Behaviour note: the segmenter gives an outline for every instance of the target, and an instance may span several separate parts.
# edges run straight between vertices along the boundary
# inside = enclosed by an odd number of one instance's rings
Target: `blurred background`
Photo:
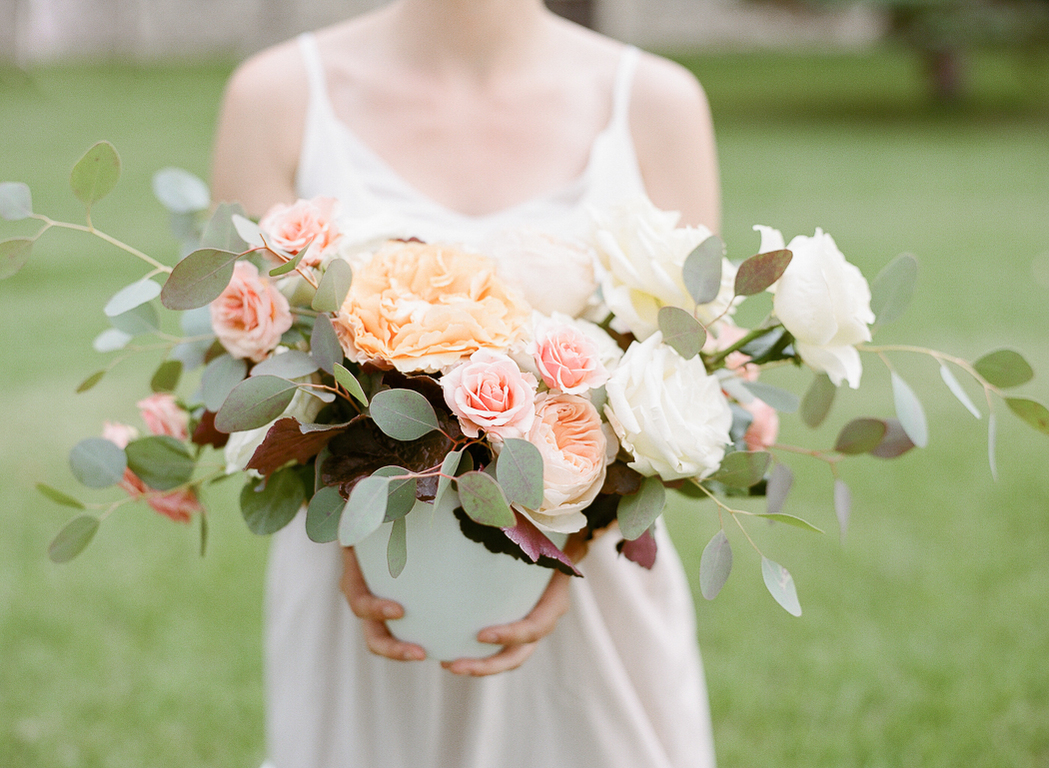
[[[971,360],[1002,346],[1021,350],[1039,375],[1016,394],[1046,402],[1049,392],[1049,2],[1037,0],[559,0],[558,11],[615,36],[676,58],[694,70],[708,91],[718,133],[725,207],[723,233],[732,259],[746,258],[759,246],[751,225],[768,223],[789,237],[824,227],[870,280],[899,252],[913,252],[921,264],[914,303],[901,320],[878,331],[875,342],[927,345]],[[715,602],[698,595],[698,556],[719,525],[711,507],[678,499],[666,517],[695,586],[700,644],[706,664],[720,765],[734,767],[1049,767],[1049,439],[1030,430],[997,401],[999,481],[992,481],[988,458],[988,407],[966,383],[983,414],[977,421],[949,394],[928,357],[893,353],[888,360],[920,395],[930,419],[930,446],[890,462],[863,456],[840,467],[854,497],[848,536],[839,541],[829,472],[818,461],[783,455],[798,477],[786,508],[829,531],[823,536],[781,526],[750,525],[748,531],[768,555],[793,573],[805,615],[794,619],[776,606],[761,582],[760,559],[736,528],[727,530],[736,554],[734,574]],[[137,505],[120,509],[76,561],[57,567],[46,558],[48,542],[73,514],[35,492],[35,482],[74,489],[65,455],[80,438],[98,434],[105,419],[138,423],[134,405],[159,358],[150,352],[126,361],[93,352],[90,341],[108,325],[100,308],[115,291],[143,273],[131,259],[91,238],[50,232],[20,274],[0,284],[0,390],[4,403],[0,474],[0,765],[18,767],[257,766],[262,759],[261,598],[266,542],[243,529],[232,485],[212,489],[207,554],[201,558],[198,526],[178,526]],[[124,173],[116,191],[92,210],[97,227],[172,264],[178,255],[166,215],[149,190],[154,171],[179,165],[207,179],[212,131],[223,85],[237,59],[268,44],[368,7],[368,2],[245,0],[0,0],[0,180],[29,183],[37,212],[80,223],[84,212],[68,189],[69,169],[93,142],[107,138],[122,153]],[[828,422],[814,433],[785,415],[780,442],[830,447],[839,428],[854,415],[892,416],[886,366],[876,355],[865,355],[864,388],[840,393]],[[33,233],[31,222],[0,222],[0,239]],[[74,390],[90,373],[109,366],[105,380],[84,395]],[[776,380],[802,394],[810,375]]]

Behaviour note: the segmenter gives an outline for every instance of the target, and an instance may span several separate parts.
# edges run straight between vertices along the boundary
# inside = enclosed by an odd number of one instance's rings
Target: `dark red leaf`
[[[625,496],[634,494],[638,492],[644,477],[620,461],[616,461],[608,466],[605,480],[600,492],[602,494]]]
[[[885,423],[887,428],[884,436],[879,444],[868,453],[873,456],[888,459],[895,458],[915,447],[914,443],[910,440],[899,421],[895,419],[886,419]]]
[[[577,577],[582,575],[576,568],[568,556],[563,552],[541,531],[525,516],[514,510],[517,523],[514,527],[501,529],[508,538],[519,546],[526,556],[534,563],[539,563],[544,558],[554,560],[569,568]]]
[[[657,550],[657,544],[652,533],[652,529],[650,528],[633,541],[623,539],[616,545],[619,552],[628,559],[646,569],[650,569],[655,565]]]
[[[519,543],[511,539],[508,532],[517,529],[501,528],[479,524],[470,519],[460,506],[454,512],[459,522],[462,533],[470,540],[481,544],[489,551],[496,554],[504,554],[527,563],[533,563],[538,567],[544,567],[558,570],[568,575],[581,575],[570,561],[561,552],[561,557],[551,557],[541,553],[536,561],[526,554]]]
[[[214,425],[215,413],[210,411],[205,410],[192,436],[192,442],[197,445],[210,445],[217,449],[223,448],[226,444],[229,438],[229,434],[217,430]]]
[[[331,439],[347,428],[348,424],[321,425],[304,425],[293,418],[281,418],[274,423],[246,466],[267,476],[292,461],[299,464],[305,464],[325,447]]]

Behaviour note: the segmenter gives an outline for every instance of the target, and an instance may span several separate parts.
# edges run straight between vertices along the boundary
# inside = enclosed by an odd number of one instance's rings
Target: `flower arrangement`
[[[863,352],[915,351],[937,359],[945,385],[974,416],[981,414],[951,370],[962,371],[1031,426],[1049,435],[1049,409],[1034,401],[1002,394],[1034,376],[1023,357],[1010,349],[993,352],[972,363],[924,347],[871,347],[872,329],[899,317],[910,299],[916,267],[912,256],[898,257],[870,285],[823,231],[786,241],[777,230],[761,226],[759,255],[730,263],[721,240],[702,227],[678,227],[676,217],[641,200],[596,213],[590,242],[566,244],[545,236],[514,235],[542,259],[565,248],[592,255],[599,287],[596,300],[578,302],[585,320],[530,306],[501,274],[491,256],[455,245],[401,239],[365,249],[344,233],[336,201],[321,198],[273,208],[255,225],[234,205],[212,206],[206,185],[184,172],[168,169],[154,177],[155,193],[182,226],[185,256],[172,268],[93,228],[89,213],[118,179],[120,164],[113,146],[101,141],[76,164],[71,177],[73,192],[87,207],[87,226],[57,222],[33,211],[30,190],[20,183],[0,183],[0,218],[40,220],[36,235],[0,241],[0,279],[16,274],[43,233],[52,228],[78,229],[103,238],[148,264],[150,272],[114,295],[104,309],[113,324],[94,343],[101,353],[124,349],[138,333],[160,333],[155,303],[179,313],[183,335],[172,340],[150,383],[153,394],[137,402],[149,435],[115,422],[71,449],[70,466],[88,488],[122,487],[127,497],[91,506],[48,485],[37,485],[45,497],[85,511],[58,533],[49,550],[54,561],[79,555],[110,512],[137,499],[176,522],[207,521],[201,490],[222,476],[242,475],[241,510],[250,530],[266,535],[290,523],[305,506],[305,530],[314,541],[356,545],[390,522],[387,556],[392,577],[406,564],[405,519],[420,502],[436,507],[452,493],[462,532],[492,550],[578,575],[560,545],[568,534],[586,537],[615,526],[624,557],[650,568],[656,556],[653,527],[665,504],[667,487],[711,500],[734,520],[750,514],[812,530],[817,527],[783,510],[793,475],[779,457],[797,448],[776,445],[779,414],[797,412],[812,427],[825,420],[838,386],[860,387]],[[826,460],[835,478],[835,505],[843,527],[848,516],[848,489],[837,476],[837,461],[859,453],[891,458],[929,441],[923,407],[902,377],[891,371],[895,418],[858,418],[843,426],[832,449],[805,452]],[[732,552],[723,528],[707,545],[701,561],[701,593],[712,600],[731,572]],[[794,364],[817,374],[803,397],[758,380],[763,368]],[[789,571],[762,555],[763,580],[774,598],[792,614],[801,610]],[[732,319],[741,302],[767,291],[773,295],[770,317],[753,329],[739,328]],[[732,509],[728,497],[766,495],[764,514]],[[86,378],[79,392],[97,385],[105,370]]]

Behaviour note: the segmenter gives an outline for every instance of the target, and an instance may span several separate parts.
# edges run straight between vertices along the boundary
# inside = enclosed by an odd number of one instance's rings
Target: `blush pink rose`
[[[528,432],[535,417],[536,379],[532,374],[523,372],[509,356],[480,349],[465,362],[453,369],[441,379],[442,386],[446,403],[459,420],[463,433],[470,437],[477,437],[481,431],[498,438],[523,438]]]
[[[188,440],[188,414],[178,406],[173,395],[165,393],[157,393],[140,401],[136,404],[144,421],[152,434],[170,436],[180,440]]]
[[[749,451],[758,451],[765,450],[775,443],[778,436],[779,420],[777,412],[761,400],[755,398],[751,403],[741,406],[752,415],[753,420],[743,436]]]
[[[166,492],[161,492],[151,489],[130,469],[126,469],[119,486],[133,498],[145,500],[152,509],[176,522],[189,523],[192,515],[204,511],[194,490],[187,488]],[[138,432],[133,427],[117,422],[104,422],[102,436],[122,449],[131,441],[138,437]]]
[[[577,395],[544,392],[536,400],[536,417],[526,438],[537,447],[543,459],[544,498],[540,510],[528,510],[527,514],[539,526],[559,532],[569,533],[581,530],[587,522],[582,510],[592,502],[600,490],[605,478],[607,440],[600,415],[590,401]]]
[[[317,197],[310,200],[299,200],[292,205],[276,204],[260,220],[259,227],[268,237],[268,242],[294,256],[309,244],[309,249],[301,264],[312,267],[319,265],[325,252],[339,238],[340,233],[333,220],[337,201],[333,198]]]
[[[749,331],[735,325],[727,323],[720,323],[717,329],[718,336],[708,335],[703,351],[709,353],[717,352],[728,348],[743,338]],[[759,373],[758,367],[749,364],[750,356],[738,351],[729,354],[725,359],[725,368],[737,372],[745,381],[756,381]]]
[[[538,322],[535,330],[533,358],[544,383],[551,389],[570,394],[580,394],[588,390],[602,386],[608,380],[608,373],[601,361],[597,343],[576,326],[551,320]]]
[[[292,327],[293,320],[287,299],[276,289],[268,279],[261,277],[255,265],[246,261],[237,261],[231,281],[219,296],[210,305],[212,327],[220,343],[233,357],[250,359],[254,362],[261,362],[278,344],[283,334]]]

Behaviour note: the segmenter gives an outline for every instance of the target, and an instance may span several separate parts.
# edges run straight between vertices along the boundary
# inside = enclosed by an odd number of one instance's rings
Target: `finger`
[[[422,660],[426,658],[425,650],[421,646],[397,640],[390,632],[386,624],[380,621],[365,620],[361,623],[367,647],[373,653],[391,659],[403,661]]]
[[[521,645],[535,642],[552,632],[561,616],[567,612],[569,605],[569,577],[561,572],[556,572],[537,604],[527,616],[517,622],[485,628],[477,635],[480,642],[509,646]]]
[[[353,613],[359,618],[380,621],[403,617],[403,609],[397,602],[377,597],[370,592],[359,567],[353,549],[348,547],[343,549],[343,574],[341,582],[341,588]]]
[[[533,643],[508,646],[501,651],[489,657],[479,659],[475,658],[467,658],[459,659],[449,662],[442,662],[442,666],[453,674],[478,677],[496,674],[514,669],[522,665],[532,654],[537,646]]]

